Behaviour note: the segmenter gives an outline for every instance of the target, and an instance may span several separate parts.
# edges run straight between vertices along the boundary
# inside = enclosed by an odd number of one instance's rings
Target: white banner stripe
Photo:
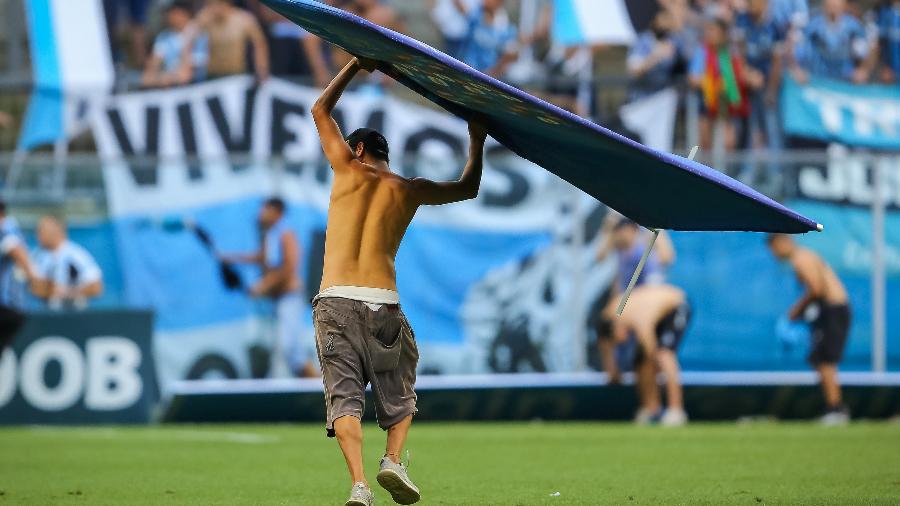
[[[54,26],[55,41],[60,69],[60,77],[62,88],[67,91],[86,92],[108,91],[114,82],[114,73],[112,64],[104,14],[101,0],[51,0],[52,18]]]

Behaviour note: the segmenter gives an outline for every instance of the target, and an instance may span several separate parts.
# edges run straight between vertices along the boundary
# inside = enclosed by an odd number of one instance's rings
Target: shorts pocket
[[[398,369],[402,348],[404,328],[402,326],[391,343],[387,344],[376,338],[372,337],[366,339],[372,367],[374,373],[383,373],[392,371]]]

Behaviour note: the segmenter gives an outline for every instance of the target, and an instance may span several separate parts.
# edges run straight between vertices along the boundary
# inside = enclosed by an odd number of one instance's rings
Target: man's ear
[[[356,146],[354,150],[354,155],[355,153],[356,158],[362,158],[364,153],[365,149],[364,143],[360,142]]]

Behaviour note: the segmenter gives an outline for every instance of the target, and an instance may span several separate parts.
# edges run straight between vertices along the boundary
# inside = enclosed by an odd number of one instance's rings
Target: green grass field
[[[847,428],[829,429],[809,424],[695,425],[682,429],[640,428],[625,425],[576,423],[468,424],[422,424],[414,426],[410,441],[411,475],[423,490],[423,504],[569,505],[756,504],[900,504],[900,425],[858,423]],[[168,426],[157,428],[17,428],[0,430],[0,504],[192,504],[248,504],[341,505],[350,486],[335,442],[325,438],[319,425],[275,426]],[[384,437],[378,428],[367,430],[367,472],[373,478]],[[394,504],[376,485],[377,505]]]

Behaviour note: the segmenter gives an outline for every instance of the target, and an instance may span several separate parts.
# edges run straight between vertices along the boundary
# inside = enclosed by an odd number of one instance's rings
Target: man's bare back
[[[355,286],[387,289],[396,291],[396,274],[394,260],[401,241],[418,207],[411,195],[411,181],[386,171],[369,166],[357,160],[353,160],[342,170],[336,169],[331,196],[328,218],[324,268],[321,289],[325,289],[333,286]]]
[[[344,138],[331,114],[342,92],[364,65],[355,58],[339,74],[317,102],[312,111],[321,139],[323,148],[335,174],[329,207],[323,275],[321,289],[339,286],[378,288],[396,291],[395,257],[405,233],[419,206],[448,204],[477,197],[481,178],[486,131],[480,125],[470,124],[470,158],[458,182],[434,182],[423,179],[409,180],[391,172],[387,158],[387,143],[377,132],[371,131],[366,135],[374,135],[378,150],[361,142],[351,144]],[[368,63],[366,70],[374,70],[374,62]]]
[[[802,283],[813,290],[816,296],[826,303],[832,305],[845,304],[849,301],[846,289],[831,267],[816,253],[806,248],[797,247],[790,258],[790,262]]]
[[[628,332],[635,332],[640,339],[641,334],[655,333],[655,329],[660,320],[684,303],[686,299],[684,291],[674,286],[662,284],[651,284],[637,287],[633,292],[623,313],[615,324],[621,331],[622,335],[616,337],[626,337]]]

